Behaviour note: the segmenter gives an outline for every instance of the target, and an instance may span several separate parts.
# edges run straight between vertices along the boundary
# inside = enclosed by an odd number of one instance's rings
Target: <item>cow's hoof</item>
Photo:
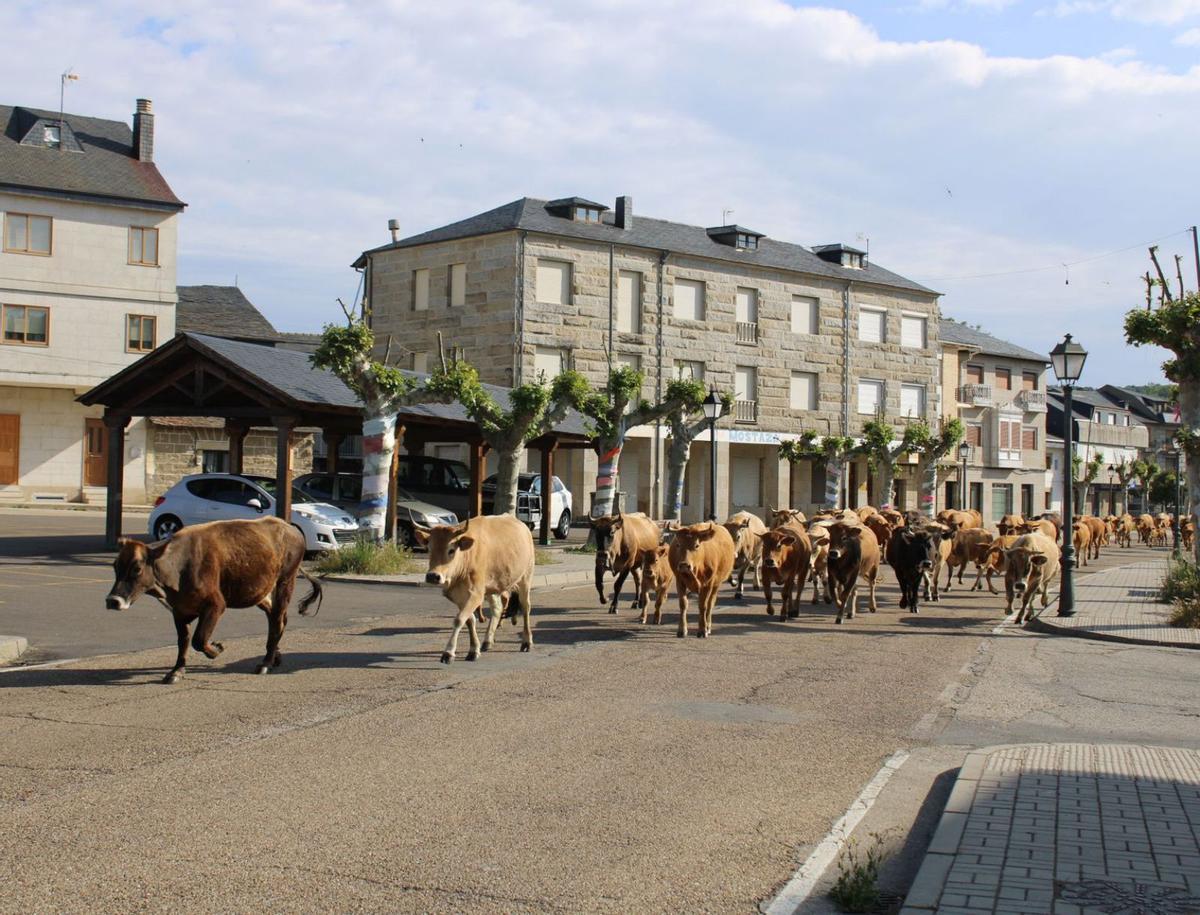
[[[696,634],[697,638],[703,639],[708,637],[708,634],[702,630],[698,630]]]
[[[486,642],[481,645],[480,650],[484,652],[489,651],[493,644]]]
[[[767,615],[772,616],[774,616],[775,612],[774,608],[770,606],[769,605],[766,609]]]
[[[797,612],[791,612],[787,615],[787,619],[797,619],[799,616],[798,610]]]
[[[465,660],[469,662],[475,662],[478,658],[478,652],[473,650],[468,652],[466,656]]]
[[[686,638],[687,634],[687,630],[677,631],[677,638]]]
[[[523,642],[520,649],[521,652],[527,652],[531,651],[531,643]]]
[[[272,662],[272,666],[277,667],[281,666],[282,658],[282,653],[277,652],[274,657]]]
[[[618,612],[616,607],[614,606],[609,608],[609,614],[615,614]]]
[[[270,667],[264,663],[258,666],[256,670],[256,674],[261,675],[268,673]]]
[[[841,617],[837,617],[839,618],[835,618],[835,624],[840,625],[842,624],[843,620]]]
[[[165,675],[161,682],[168,685],[174,685],[182,678],[183,672],[174,670]]]
[[[449,652],[443,652],[439,661],[444,664],[450,664],[453,659],[453,655]]]
[[[743,600],[743,594],[740,592],[735,592],[734,599],[737,600]]]

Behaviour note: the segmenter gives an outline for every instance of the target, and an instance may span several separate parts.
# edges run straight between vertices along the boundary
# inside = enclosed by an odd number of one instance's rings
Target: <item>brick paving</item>
[[[1200,629],[1173,628],[1167,622],[1171,607],[1156,600],[1168,563],[1167,557],[1162,556],[1091,574],[1077,575],[1075,580],[1076,614],[1071,617],[1058,617],[1056,600],[1036,617],[1030,628],[1062,634],[1109,640],[1200,649]]]
[[[1176,915],[1200,912],[1200,751],[1154,747],[1074,744],[1035,744],[992,748],[972,753],[962,768],[928,852],[906,900],[902,915],[974,913],[1001,915],[1071,915],[1157,913]]]

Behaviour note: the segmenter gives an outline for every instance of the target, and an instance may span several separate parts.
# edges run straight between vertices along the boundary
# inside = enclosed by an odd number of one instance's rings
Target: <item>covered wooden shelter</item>
[[[122,533],[124,432],[133,417],[215,417],[223,420],[230,440],[230,473],[243,472],[243,447],[247,433],[252,428],[275,428],[277,437],[276,514],[286,519],[291,514],[292,438],[298,428],[320,428],[328,444],[331,472],[336,473],[339,445],[346,435],[362,433],[363,409],[356,395],[332,373],[312,366],[306,353],[200,334],[183,333],[78,398],[84,405],[102,405],[109,440],[106,521],[106,542],[113,547]],[[397,445],[419,454],[426,442],[464,442],[470,449],[470,502],[473,515],[482,514],[482,486],[487,448],[477,427],[459,403],[418,405],[403,409],[397,418]],[[549,435],[529,444],[541,452],[542,493],[550,494],[556,449],[591,447],[580,417],[570,416]],[[548,510],[542,511],[541,542],[549,542],[551,521]],[[507,390],[487,385],[493,397],[507,409]],[[389,530],[395,513],[394,497],[389,508]]]

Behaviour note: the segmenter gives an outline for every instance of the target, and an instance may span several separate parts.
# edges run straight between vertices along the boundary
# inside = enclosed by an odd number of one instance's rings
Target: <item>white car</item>
[[[269,477],[225,474],[198,474],[185,477],[157,499],[149,521],[149,533],[153,540],[166,539],[182,527],[209,521],[239,519],[256,519],[274,514],[275,479]],[[355,541],[359,532],[358,522],[345,510],[326,503],[317,502],[294,488],[290,522],[304,534],[308,553],[337,550],[341,544]]]
[[[516,517],[535,529],[541,524],[541,475],[532,473],[520,473],[518,477]],[[550,506],[551,528],[557,540],[567,539],[573,516],[573,497],[570,491],[557,476],[553,476]],[[497,475],[493,474],[483,481],[483,507],[485,515],[492,512],[497,484]]]

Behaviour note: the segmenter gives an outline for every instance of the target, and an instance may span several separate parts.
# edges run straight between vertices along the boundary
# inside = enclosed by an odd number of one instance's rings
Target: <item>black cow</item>
[[[921,584],[933,573],[938,558],[943,532],[935,528],[907,527],[897,529],[888,544],[888,561],[895,572],[901,593],[900,607],[909,609],[911,613],[918,613],[918,598]]]

